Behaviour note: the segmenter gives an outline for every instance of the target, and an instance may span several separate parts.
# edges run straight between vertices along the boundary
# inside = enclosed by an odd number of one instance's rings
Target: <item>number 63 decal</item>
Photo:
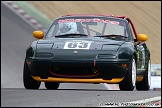
[[[66,42],[64,46],[64,49],[89,49],[90,48],[91,42]]]

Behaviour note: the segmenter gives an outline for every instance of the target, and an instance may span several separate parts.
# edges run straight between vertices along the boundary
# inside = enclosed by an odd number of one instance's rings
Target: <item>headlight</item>
[[[53,57],[53,54],[51,53],[37,53],[36,52],[35,57],[39,57],[44,58]]]
[[[99,59],[115,59],[116,57],[116,55],[104,54],[100,54],[96,57]]]
[[[37,44],[37,49],[41,48],[52,49],[53,44],[49,43],[49,44],[44,43],[46,44]]]
[[[120,46],[116,45],[103,45],[102,47],[102,51],[103,50],[116,51],[118,50]]]

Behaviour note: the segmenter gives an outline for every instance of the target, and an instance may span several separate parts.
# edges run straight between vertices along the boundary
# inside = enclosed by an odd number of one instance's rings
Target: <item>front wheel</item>
[[[131,64],[129,66],[128,71],[124,78],[119,84],[119,86],[120,90],[133,91],[135,87],[136,79],[136,62],[134,56],[133,56]]]
[[[145,71],[143,80],[141,82],[137,82],[136,85],[136,89],[139,90],[149,90],[151,83],[151,60],[149,60],[146,71]]]
[[[39,82],[33,79],[31,75],[31,73],[27,64],[25,60],[24,64],[23,75],[23,79],[24,87],[27,89],[38,89],[40,86],[41,82]]]
[[[58,88],[60,84],[61,83],[51,82],[45,82],[45,87],[48,89],[58,89]]]

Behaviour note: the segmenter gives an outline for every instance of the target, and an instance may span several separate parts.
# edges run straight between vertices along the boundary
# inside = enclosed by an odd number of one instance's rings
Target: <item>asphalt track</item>
[[[26,90],[23,85],[22,75],[24,58],[25,58],[25,52],[28,46],[36,39],[32,36],[32,31],[33,33],[34,29],[20,18],[1,3],[1,106],[4,107],[26,107],[30,106],[37,107],[47,106],[51,107],[68,106],[70,107],[75,106],[81,106],[85,107],[99,106],[100,103],[113,102],[127,102],[159,96],[161,96],[161,92],[159,91],[135,91],[127,92],[107,90],[107,88],[101,84],[61,84],[58,90],[45,90],[43,82],[39,90]]]

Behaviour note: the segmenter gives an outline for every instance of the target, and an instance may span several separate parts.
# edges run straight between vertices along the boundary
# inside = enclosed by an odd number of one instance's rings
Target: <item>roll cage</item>
[[[137,39],[137,34],[136,29],[131,19],[125,16],[119,16],[109,15],[95,14],[66,14],[68,15],[59,16],[61,17],[74,16],[99,16],[112,17],[119,18],[127,20],[130,24],[132,28],[136,39]],[[102,32],[104,32],[104,27],[103,30]]]

